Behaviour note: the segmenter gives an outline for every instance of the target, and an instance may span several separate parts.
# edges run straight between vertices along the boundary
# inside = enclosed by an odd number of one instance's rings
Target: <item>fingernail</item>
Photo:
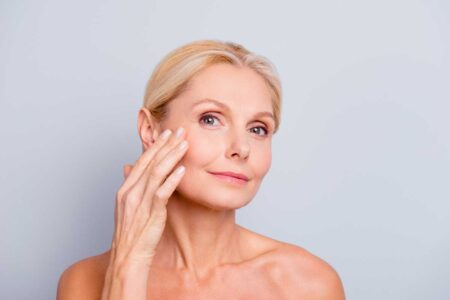
[[[171,134],[171,130],[169,129],[167,129],[162,133],[161,138],[166,139]]]
[[[180,168],[179,166],[175,172],[176,174],[180,174],[184,172],[185,171],[185,167],[184,166],[180,166]]]
[[[188,143],[185,139],[184,141],[180,143],[179,147],[181,150],[185,148],[186,148],[186,147]]]
[[[179,127],[177,131],[176,132],[176,137],[180,137],[184,131],[184,128],[183,127]]]

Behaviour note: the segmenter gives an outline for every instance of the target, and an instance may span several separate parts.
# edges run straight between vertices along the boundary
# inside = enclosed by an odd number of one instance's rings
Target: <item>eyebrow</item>
[[[198,101],[192,105],[191,109],[203,103],[212,103],[220,107],[225,110],[230,111],[230,108],[224,103],[214,99],[208,98],[206,98],[199,101]],[[274,116],[271,112],[266,111],[262,112],[259,112],[254,115],[254,118],[266,116],[272,118],[274,122],[275,120]]]

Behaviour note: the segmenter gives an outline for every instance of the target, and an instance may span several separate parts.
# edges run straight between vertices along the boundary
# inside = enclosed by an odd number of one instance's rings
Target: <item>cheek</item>
[[[193,131],[191,131],[186,137],[187,142],[188,140],[189,146],[187,152],[181,160],[181,164],[185,164],[186,168],[193,167],[199,167],[204,166],[216,159],[221,152],[221,145],[216,141],[207,135],[203,134]]]
[[[263,147],[259,146],[258,148],[254,148],[253,157],[250,159],[253,159],[252,167],[253,167],[255,174],[259,177],[264,177],[269,170],[271,166],[272,158],[271,148],[270,145],[267,147]]]
[[[219,135],[201,131],[205,129],[187,129],[186,139],[190,145],[187,152],[181,160],[179,164],[185,165],[188,173],[191,173],[188,171],[197,171],[198,168],[207,169],[214,166],[216,161],[224,161],[221,157],[225,155],[226,145],[223,144],[224,138]],[[249,168],[250,168],[256,177],[263,178],[269,170],[271,166],[272,156],[271,141],[264,142],[258,141],[253,141],[254,144],[250,145],[251,151],[249,159],[247,163]]]

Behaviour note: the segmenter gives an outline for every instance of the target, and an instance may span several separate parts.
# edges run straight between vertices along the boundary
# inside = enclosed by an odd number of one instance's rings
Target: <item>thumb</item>
[[[131,171],[133,167],[134,166],[130,165],[126,164],[128,165],[124,165],[123,170],[123,175],[125,179],[127,178]]]

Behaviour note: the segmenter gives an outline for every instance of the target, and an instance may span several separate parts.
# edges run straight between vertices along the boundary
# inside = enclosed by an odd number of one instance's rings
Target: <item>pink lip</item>
[[[248,178],[246,176],[241,174],[238,174],[230,172],[208,172],[210,173],[216,177],[227,182],[236,184],[243,185],[247,183],[248,182]],[[240,176],[241,178],[236,177],[236,175]],[[242,179],[242,177],[245,178],[247,178],[247,179]],[[234,176],[229,175],[230,173]]]
[[[248,177],[243,174],[231,172],[227,171],[228,172],[209,172],[215,175],[227,176],[235,178],[246,181],[250,180],[248,178]]]

